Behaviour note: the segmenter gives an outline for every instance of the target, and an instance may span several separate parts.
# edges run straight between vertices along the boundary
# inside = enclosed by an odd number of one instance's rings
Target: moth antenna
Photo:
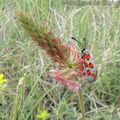
[[[72,37],[70,38],[78,42],[83,48],[84,50],[85,48],[80,41],[79,42],[76,38]]]

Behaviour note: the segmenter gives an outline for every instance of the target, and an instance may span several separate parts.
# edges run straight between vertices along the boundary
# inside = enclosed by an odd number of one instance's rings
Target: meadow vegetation
[[[81,116],[79,108],[77,94],[69,90],[65,87],[56,82],[53,78],[50,77],[48,71],[55,66],[53,62],[51,62],[50,58],[45,54],[46,53],[33,43],[22,28],[16,16],[20,12],[26,12],[37,19],[38,23],[42,20],[51,30],[51,31],[65,43],[68,44],[73,41],[70,37],[74,36],[82,41],[85,36],[87,39],[87,46],[90,50],[94,61],[97,67],[98,72],[97,81],[91,84],[87,84],[82,87],[84,98],[84,103],[86,111],[86,120],[120,120],[120,7],[112,5],[101,6],[91,6],[93,5],[80,6],[76,4],[67,4],[63,3],[63,0],[0,0],[0,75],[1,73],[0,82],[0,120],[33,120],[42,119],[40,114],[43,112],[43,116],[47,116],[47,120],[80,120],[82,116]],[[81,49],[79,46],[78,48],[80,51]]]

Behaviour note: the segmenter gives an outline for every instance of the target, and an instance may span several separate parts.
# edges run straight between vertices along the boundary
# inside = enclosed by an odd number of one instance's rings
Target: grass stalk
[[[85,120],[85,109],[84,105],[83,98],[82,90],[80,89],[78,93],[79,102],[79,106],[82,114],[82,120]]]

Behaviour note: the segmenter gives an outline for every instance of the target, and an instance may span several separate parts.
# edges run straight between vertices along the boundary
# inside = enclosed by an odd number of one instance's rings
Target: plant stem
[[[82,116],[82,120],[85,120],[85,109],[83,101],[83,95],[81,89],[80,90],[78,93],[79,101],[79,105],[81,110]]]

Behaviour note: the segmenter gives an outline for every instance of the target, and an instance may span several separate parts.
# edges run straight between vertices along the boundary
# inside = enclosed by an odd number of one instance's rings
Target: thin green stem
[[[79,100],[79,104],[82,115],[82,120],[85,120],[85,109],[83,99],[83,95],[81,89],[78,93]]]

